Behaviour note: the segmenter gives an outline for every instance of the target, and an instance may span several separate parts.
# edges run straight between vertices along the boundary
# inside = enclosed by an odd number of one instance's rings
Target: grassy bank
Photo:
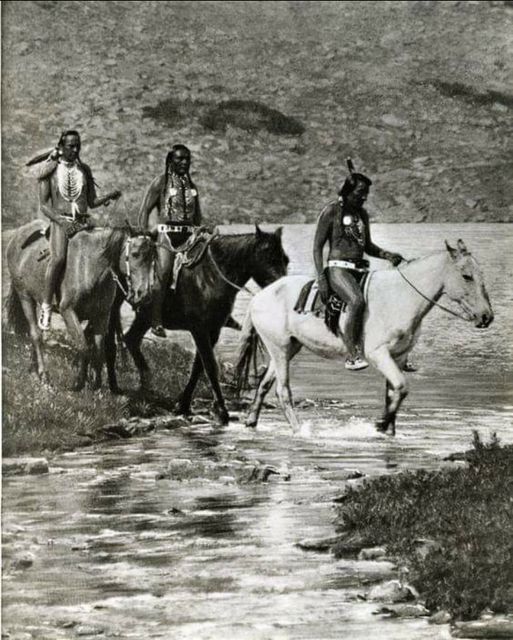
[[[339,528],[384,545],[391,554],[404,558],[411,569],[410,579],[426,601],[426,605],[431,611],[444,609],[450,612],[454,619],[476,619],[487,606],[496,612],[512,611],[513,607],[513,446],[501,447],[495,438],[485,445],[475,433],[473,450],[464,455],[468,463],[463,467],[432,472],[420,471],[375,479],[349,493],[339,509],[338,520]]]
[[[102,439],[101,426],[135,415],[148,416],[160,411],[158,407],[139,397],[135,392],[138,385],[138,378],[134,367],[127,354],[118,360],[119,383],[123,389],[132,390],[128,396],[114,396],[109,392],[105,382],[101,391],[94,392],[87,388],[79,393],[71,391],[73,372],[73,350],[63,335],[55,334],[45,350],[51,383],[51,388],[42,387],[35,373],[28,374],[30,363],[30,349],[27,341],[18,338],[11,334],[3,334],[3,414],[2,445],[4,457],[67,450]],[[155,397],[170,404],[182,388],[186,380],[192,358],[190,353],[177,345],[166,342],[158,343],[149,341],[144,343],[143,348],[154,373]]]

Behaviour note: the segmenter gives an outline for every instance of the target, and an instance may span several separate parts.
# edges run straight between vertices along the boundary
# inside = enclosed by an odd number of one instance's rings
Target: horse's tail
[[[252,369],[255,376],[258,376],[257,365],[257,361],[258,349],[261,341],[251,319],[250,309],[245,318],[243,326],[238,356],[234,373],[237,385],[237,394],[239,397],[244,390],[249,388],[249,379]]]
[[[9,287],[9,291],[5,301],[5,306],[4,308],[7,328],[14,331],[16,335],[24,336],[29,335],[29,324],[24,313],[18,293],[11,281]]]

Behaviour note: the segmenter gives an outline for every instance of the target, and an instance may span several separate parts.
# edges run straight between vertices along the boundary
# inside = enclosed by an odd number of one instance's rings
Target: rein
[[[223,281],[232,287],[240,291],[245,291],[252,296],[256,295],[252,291],[245,286],[240,286],[236,284],[231,281],[223,274],[214,257],[211,250],[210,245],[208,248],[208,254],[218,274]]]
[[[469,321],[470,319],[442,305],[436,301],[430,298],[421,292],[403,273],[398,267],[397,271],[406,282],[423,298],[427,301],[443,310],[444,311],[456,317],[465,321]]]

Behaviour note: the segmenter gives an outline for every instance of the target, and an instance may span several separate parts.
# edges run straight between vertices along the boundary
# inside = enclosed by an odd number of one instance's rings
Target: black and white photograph
[[[512,0],[248,1],[9,0],[1,2],[2,472],[1,501],[1,640],[390,640],[513,639],[513,4]]]

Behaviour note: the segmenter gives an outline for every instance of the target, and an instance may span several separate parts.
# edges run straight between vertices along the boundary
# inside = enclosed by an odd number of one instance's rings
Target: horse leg
[[[105,358],[109,388],[113,394],[122,394],[118,384],[115,366],[117,352],[116,339],[116,335],[120,320],[120,308],[124,298],[117,292],[115,301],[111,309],[107,331],[104,342]]]
[[[191,411],[190,410],[192,399],[198,381],[204,369],[203,362],[200,354],[197,349],[195,356],[191,373],[188,381],[184,390],[177,400],[176,405],[175,404],[178,415],[190,415]],[[213,349],[219,340],[220,329],[217,329],[210,332],[210,342]]]
[[[46,385],[49,384],[49,378],[45,366],[42,345],[42,336],[38,326],[37,320],[35,303],[31,298],[19,295],[20,304],[29,325],[30,338],[32,343],[31,360],[31,369],[34,368],[42,384]]]
[[[145,309],[137,313],[135,319],[125,337],[125,343],[131,355],[138,370],[140,378],[141,391],[150,391],[152,386],[151,373],[150,369],[143,355],[140,347],[145,334],[151,325],[151,318]]]
[[[254,400],[251,406],[247,417],[245,423],[247,427],[256,427],[260,413],[265,397],[271,388],[276,378],[275,371],[274,362],[271,360],[257,389]]]
[[[200,376],[204,369],[202,359],[198,350],[197,349],[195,356],[191,373],[185,388],[176,401],[175,408],[176,413],[180,415],[190,415],[190,409],[193,393]]]
[[[383,346],[368,355],[374,366],[386,377],[386,390],[385,409],[382,418],[376,422],[376,427],[378,431],[386,433],[390,426],[391,435],[395,435],[395,425],[396,415],[403,401],[408,393],[407,381],[400,366],[394,361],[387,348]]]
[[[289,363],[296,347],[290,342],[283,346],[274,344],[270,344],[261,336],[274,363],[276,379],[276,394],[284,412],[287,420],[294,432],[298,432],[300,428],[299,421],[298,421],[293,408],[293,400],[290,386]]]
[[[77,349],[77,370],[75,380],[71,390],[75,391],[80,391],[84,387],[87,375],[87,368],[89,356],[87,339],[77,316],[73,309],[68,308],[61,311],[61,315],[66,325],[69,334]]]
[[[90,322],[87,327],[85,332],[87,343],[88,341],[90,356],[90,360],[93,370],[93,379],[91,385],[92,390],[97,390],[101,388],[102,380],[102,369],[104,361],[104,335],[105,331],[103,327],[104,322],[99,326]]]
[[[260,383],[256,392],[255,397],[246,420],[246,426],[251,427],[256,427],[258,420],[265,397],[270,390],[275,380],[276,376],[274,361],[271,359],[268,367]],[[302,346],[300,342],[296,340],[293,340],[288,347],[289,361],[301,350]]]
[[[229,418],[219,381],[217,360],[216,360],[210,335],[200,330],[191,330],[192,334],[201,357],[202,363],[211,385],[215,398],[214,408],[222,425],[228,424]]]

